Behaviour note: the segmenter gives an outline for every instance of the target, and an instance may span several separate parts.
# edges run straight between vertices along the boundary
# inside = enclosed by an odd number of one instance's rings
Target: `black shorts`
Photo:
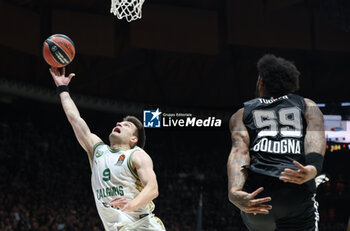
[[[272,205],[272,208],[268,214],[257,214],[257,215],[241,212],[242,218],[245,224],[250,231],[317,231],[318,227],[319,215],[317,210],[318,204],[315,200],[315,193],[308,190],[304,185],[300,185],[288,183],[285,183],[276,178],[266,176],[250,172],[246,183],[243,190],[249,193],[253,192],[260,187],[264,187],[264,190],[255,198],[270,196],[272,200],[266,204]]]

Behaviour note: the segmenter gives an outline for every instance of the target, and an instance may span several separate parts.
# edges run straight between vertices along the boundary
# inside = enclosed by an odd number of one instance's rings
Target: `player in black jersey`
[[[312,100],[293,94],[299,87],[299,72],[293,63],[273,55],[265,55],[258,62],[257,98],[244,103],[244,108],[239,109],[231,118],[229,124],[232,140],[232,147],[227,165],[228,173],[229,200],[241,210],[242,219],[250,231],[272,231],[276,230],[291,231],[316,231],[319,218],[315,198],[315,177],[321,172],[326,143],[324,134],[323,115],[317,106]]]

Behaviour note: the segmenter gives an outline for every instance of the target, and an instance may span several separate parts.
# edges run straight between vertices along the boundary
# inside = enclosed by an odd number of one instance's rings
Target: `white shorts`
[[[165,231],[165,228],[161,220],[153,215],[155,214],[150,214],[144,217],[140,218],[138,216],[132,215],[110,207],[106,207],[99,203],[97,205],[97,209],[106,231]]]
[[[149,214],[148,216],[144,217],[133,223],[128,224],[122,227],[119,231],[165,231],[165,228],[162,222],[159,218],[154,216],[154,214]]]

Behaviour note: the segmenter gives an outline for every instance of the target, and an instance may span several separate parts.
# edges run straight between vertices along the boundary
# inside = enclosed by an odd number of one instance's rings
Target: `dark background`
[[[348,70],[350,59],[350,3],[345,0],[226,0],[145,0],[142,19],[129,23],[109,14],[110,0],[0,0],[0,100],[1,104],[0,187],[0,230],[101,230],[102,226],[95,209],[90,184],[90,173],[88,162],[83,151],[79,146],[59,104],[47,65],[42,57],[42,42],[51,35],[58,33],[66,34],[74,41],[77,52],[74,60],[67,68],[67,72],[77,73],[70,86],[73,97],[89,127],[107,143],[111,127],[129,113],[141,117],[143,109],[159,109],[169,112],[191,112],[199,116],[214,116],[223,120],[223,126],[218,129],[147,129],[146,151],[152,156],[160,187],[160,195],[156,202],[156,213],[163,221],[168,230],[196,230],[199,198],[201,189],[203,193],[203,230],[245,230],[237,209],[228,202],[227,193],[226,162],[231,145],[227,124],[228,117],[240,107],[244,101],[254,97],[257,61],[264,53],[272,53],[293,61],[301,73],[299,94],[325,104],[324,113],[349,115],[349,108],[340,107],[340,102],[349,102],[349,85]],[[319,188],[320,213],[321,217],[320,230],[345,230],[350,213],[344,208],[349,202],[348,167],[349,149],[335,152],[327,152],[324,169],[332,181]]]

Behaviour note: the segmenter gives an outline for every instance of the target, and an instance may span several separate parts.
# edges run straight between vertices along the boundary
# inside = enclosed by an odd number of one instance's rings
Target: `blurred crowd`
[[[90,169],[87,156],[77,142],[71,129],[62,112],[47,115],[39,110],[26,110],[24,117],[20,109],[11,111],[0,118],[0,231],[102,231],[103,227],[96,210],[90,183]],[[160,194],[155,201],[156,207],[154,212],[163,222],[168,231],[195,231],[201,222],[202,231],[246,231],[237,209],[228,201],[227,190],[226,162],[231,145],[228,131],[216,130],[185,131],[160,129],[147,130],[146,151],[151,155],[158,181]],[[349,205],[349,195],[348,174],[341,168],[336,167],[339,163],[338,153],[332,153],[326,160],[325,169],[331,181],[321,185],[318,189],[317,199],[320,204],[319,210],[321,219],[319,231],[345,231],[348,223],[349,213],[346,206]],[[108,142],[106,138],[115,121],[105,125],[97,125],[103,134],[96,133]],[[339,154],[342,162],[349,162],[350,157],[349,153]],[[89,127],[97,127],[95,125],[88,121]]]

